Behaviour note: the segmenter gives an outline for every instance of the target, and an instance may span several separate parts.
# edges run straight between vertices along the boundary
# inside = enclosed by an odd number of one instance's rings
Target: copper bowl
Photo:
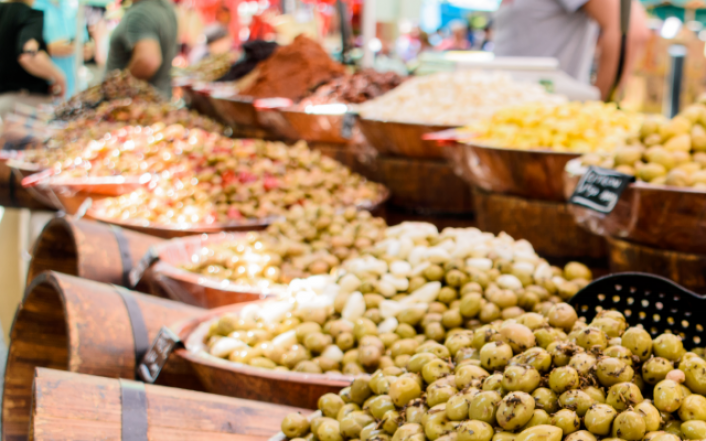
[[[353,376],[317,374],[308,374],[292,372],[276,372],[227,361],[210,355],[203,352],[203,339],[207,332],[211,321],[225,313],[238,313],[248,305],[264,303],[260,301],[227,306],[210,311],[203,316],[178,325],[174,330],[186,345],[186,349],[177,350],[176,355],[188,361],[202,382],[207,392],[223,395],[311,409],[316,409],[319,397],[327,393],[337,393],[352,382]]]
[[[436,141],[423,139],[424,135],[449,129],[450,126],[409,123],[368,119],[360,117],[358,121],[358,125],[363,135],[367,140],[380,154],[421,159],[444,159],[443,148]]]
[[[208,95],[209,90],[206,85],[190,83],[183,86],[182,87],[185,99],[189,107],[204,115],[209,117],[215,120],[219,120],[219,116]]]
[[[6,161],[0,162],[1,166],[9,167],[12,173],[18,175],[22,182],[44,171],[41,167],[33,163],[25,162],[20,159],[7,159]],[[62,206],[61,202],[48,188],[40,186],[25,186],[23,183],[22,186],[31,196],[35,200],[41,204],[56,210],[61,210]]]
[[[227,124],[244,126],[254,128],[261,128],[257,115],[257,111],[254,105],[255,98],[236,95],[222,96],[212,93],[209,96],[209,100],[217,115],[217,119]]]
[[[298,136],[299,139],[303,139],[309,142],[317,142],[335,144],[350,144],[353,138],[345,138],[341,135],[345,114],[324,114],[310,113],[293,107],[278,110],[280,112]],[[360,131],[354,126],[353,132]]]
[[[275,285],[258,287],[235,284],[226,280],[214,278],[191,272],[180,268],[183,264],[191,262],[191,257],[203,247],[237,240],[244,238],[244,233],[227,233],[223,232],[218,234],[193,236],[175,239],[161,245],[158,250],[159,261],[152,268],[155,280],[161,289],[172,299],[188,304],[211,309],[237,303],[254,301],[286,291],[286,285]]]
[[[706,254],[706,237],[703,233],[706,229],[706,192],[698,190],[662,185],[655,185],[642,182],[636,182],[629,185],[621,196],[612,212],[606,215],[571,203],[569,207],[577,223],[595,234],[614,237],[654,248],[697,254]],[[580,159],[569,161],[564,174],[565,192],[567,197],[571,195],[585,169],[581,166]]]
[[[492,193],[508,194],[536,200],[544,200],[561,202],[565,201],[563,175],[567,162],[580,156],[576,153],[558,152],[547,149],[528,150],[497,148],[478,144],[455,141],[450,143],[444,152],[457,173],[470,184]]]

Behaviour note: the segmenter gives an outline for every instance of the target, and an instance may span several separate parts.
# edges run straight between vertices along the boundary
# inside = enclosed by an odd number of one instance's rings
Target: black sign
[[[341,130],[341,137],[349,140],[352,136],[352,131],[355,125],[356,119],[356,114],[348,112],[344,114]]]
[[[590,166],[587,172],[583,175],[569,200],[570,203],[588,208],[601,213],[610,213],[614,208],[623,192],[631,182],[635,181],[635,177],[611,170]]]
[[[167,327],[162,327],[159,333],[141,361],[137,371],[138,375],[144,382],[152,384],[155,382],[159,374],[166,363],[169,356],[174,349],[178,347],[185,347],[176,334]]]

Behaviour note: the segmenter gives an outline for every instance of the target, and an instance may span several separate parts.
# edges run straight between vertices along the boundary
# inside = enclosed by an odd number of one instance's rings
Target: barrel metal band
[[[111,225],[112,232],[116,239],[120,255],[122,267],[122,285],[126,287],[130,287],[130,274],[133,267],[129,244],[121,228],[115,225]]]
[[[120,379],[121,399],[122,408],[121,421],[121,441],[148,441],[148,433],[147,402],[144,383]]]
[[[113,285],[116,291],[121,297],[125,305],[129,318],[133,335],[135,358],[135,368],[137,373],[138,367],[150,346],[149,336],[147,330],[141,310],[134,295],[125,289],[116,285]]]

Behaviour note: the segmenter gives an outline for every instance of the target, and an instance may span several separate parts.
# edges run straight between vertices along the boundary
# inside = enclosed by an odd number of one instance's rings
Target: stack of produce
[[[102,103],[111,100],[129,98],[135,102],[160,103],[164,101],[159,92],[146,82],[135,78],[126,70],[124,71],[115,71],[108,74],[102,83],[79,93],[63,103],[55,111],[55,119],[68,121],[88,114],[90,116],[95,108]]]
[[[311,203],[319,205],[350,206],[379,203],[386,190],[381,185],[369,182],[332,159],[323,156],[317,151],[309,150],[304,141],[292,146],[279,143],[256,140],[235,140],[196,130],[185,130],[180,126],[166,127],[163,137],[158,134],[118,141],[115,148],[107,147],[103,160],[86,162],[86,167],[67,170],[66,174],[85,173],[89,175],[159,173],[159,182],[150,190],[141,190],[122,196],[101,201],[101,215],[107,218],[134,222],[145,225],[176,225],[224,223],[247,220],[261,220],[286,214],[286,210],[293,205]]]
[[[384,240],[376,242],[368,253],[345,262],[338,275],[320,279],[318,290],[294,283],[290,286],[291,298],[258,306],[250,304],[237,315],[228,314],[207,324],[210,328],[205,344],[211,355],[261,368],[312,373],[356,374],[394,367],[398,369],[432,359],[443,370],[451,356],[457,360],[478,359],[480,348],[504,335],[497,325],[501,319],[513,319],[513,333],[520,329],[523,340],[513,339],[511,345],[535,339],[548,342],[567,337],[564,333],[548,327],[544,313],[562,315],[566,306],[555,306],[563,299],[570,298],[591,279],[591,272],[581,264],[571,263],[562,271],[537,256],[528,242],[502,234],[496,237],[473,228],[437,230],[432,224],[404,223],[387,229]],[[499,351],[505,356],[507,346]]]
[[[125,140],[128,132],[133,136],[138,136],[137,129],[144,135],[151,131],[156,134],[163,131],[166,126],[181,125],[189,129],[201,129],[211,132],[223,133],[222,125],[194,111],[190,111],[184,108],[178,109],[167,103],[149,103],[143,102],[133,103],[129,100],[114,100],[102,104],[89,115],[85,115],[73,121],[69,121],[63,129],[57,131],[45,144],[43,149],[25,151],[22,158],[24,162],[31,163],[43,168],[54,168],[58,170],[78,165],[75,159],[95,159],[96,149],[108,145],[128,151],[128,146],[114,146],[119,139]],[[153,126],[149,128],[128,127],[124,126]]]
[[[490,118],[467,126],[463,130],[469,132],[470,142],[496,147],[520,149],[551,149],[555,151],[576,152],[580,153],[613,151],[617,148],[626,145],[628,139],[638,132],[642,119],[639,115],[619,110],[615,104],[598,102],[572,102],[553,106],[537,103],[531,103],[499,110]]]
[[[277,48],[271,56],[257,66],[252,84],[241,90],[241,95],[259,98],[284,97],[297,102],[308,94],[312,89],[337,77],[344,75],[345,71],[344,66],[332,60],[320,44],[300,34],[290,45]]]
[[[207,57],[195,64],[179,70],[177,75],[182,76],[182,75],[194,80],[210,82],[215,81],[220,78],[228,72],[231,66],[232,60],[232,54],[229,52],[221,54],[211,55]]]
[[[498,110],[505,107],[531,102],[550,103],[559,103],[565,101],[563,97],[547,93],[544,88],[538,85],[513,81],[508,75],[473,71],[459,71],[451,73],[440,73],[428,76],[412,78],[390,92],[360,106],[359,111],[364,118],[413,123],[455,126],[461,126],[491,116]]]
[[[181,268],[214,279],[226,279],[237,284],[258,285],[262,278],[277,283],[289,283],[292,279],[327,273],[332,269],[338,267],[342,260],[355,257],[384,237],[385,220],[381,218],[373,218],[368,211],[359,211],[352,207],[337,209],[333,207],[309,205],[305,207],[296,205],[288,211],[285,219],[275,221],[264,233],[249,233],[243,238],[203,247]]]
[[[346,104],[359,104],[378,97],[388,92],[401,84],[405,79],[394,72],[378,72],[372,69],[366,69],[350,75],[341,76],[319,86],[298,105],[302,108],[312,105],[339,103]]]
[[[594,165],[606,168],[613,168],[617,171],[634,176],[640,181],[653,184],[680,187],[689,187],[702,190],[706,189],[706,104],[698,103],[687,108],[671,120],[658,116],[650,116],[645,120],[639,133],[639,138],[630,145],[623,147],[608,155],[587,155],[582,158],[583,165]]]
[[[686,351],[680,338],[673,334],[663,334],[653,339],[642,327],[629,327],[622,313],[615,311],[601,310],[591,324],[578,320],[576,311],[569,304],[559,303],[538,314],[528,313],[512,320],[498,321],[475,330],[455,329],[443,345],[436,343],[416,345],[409,339],[400,339],[392,343],[392,349],[408,360],[403,366],[387,363],[371,376],[360,376],[338,394],[325,394],[318,402],[320,413],[310,420],[298,413],[289,414],[280,426],[285,436],[293,440],[343,441],[347,439],[393,441],[555,441],[638,440],[661,441],[700,440],[706,437],[706,362],[700,355]],[[366,327],[357,325],[358,337],[384,345],[384,340]],[[318,334],[297,324],[295,338],[303,336],[306,343]],[[292,355],[288,351],[284,357],[287,362]]]

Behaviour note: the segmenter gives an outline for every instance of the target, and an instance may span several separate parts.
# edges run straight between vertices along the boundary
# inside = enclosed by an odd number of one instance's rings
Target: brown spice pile
[[[258,65],[258,75],[253,84],[242,90],[241,94],[258,98],[280,97],[289,98],[296,101],[307,95],[311,89],[345,73],[344,66],[332,60],[323,48],[316,42],[300,34],[290,45],[278,48],[272,56]]]
[[[334,103],[359,104],[384,94],[401,84],[405,79],[394,72],[378,72],[372,69],[365,69],[352,75],[335,78],[327,83],[320,86],[301,103],[304,104],[323,104]]]

